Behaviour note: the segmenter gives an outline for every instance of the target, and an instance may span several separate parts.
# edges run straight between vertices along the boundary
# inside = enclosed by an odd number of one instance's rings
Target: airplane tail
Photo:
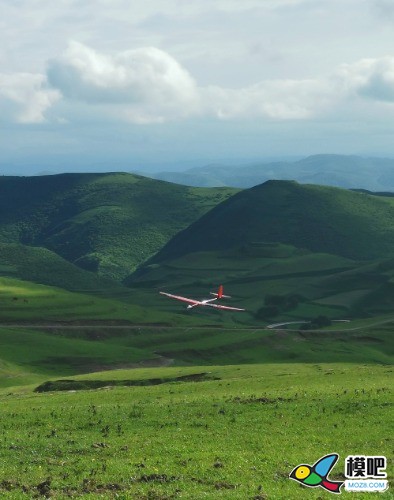
[[[225,295],[224,296],[223,289],[223,285],[220,285],[217,293],[211,292],[209,293],[212,295],[218,298],[218,299],[225,298],[231,298],[231,296]]]

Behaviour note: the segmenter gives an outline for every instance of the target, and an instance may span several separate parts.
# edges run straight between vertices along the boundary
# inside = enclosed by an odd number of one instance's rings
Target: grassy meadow
[[[108,387],[95,390],[35,393],[32,386],[0,390],[2,417],[0,424],[0,461],[2,465],[0,492],[5,498],[16,499],[39,497],[62,498],[82,497],[86,498],[165,499],[176,498],[276,499],[331,498],[331,494],[320,488],[307,489],[288,479],[290,471],[300,463],[313,463],[325,454],[336,451],[341,457],[330,477],[342,480],[344,459],[349,453],[382,454],[392,458],[393,442],[392,425],[392,367],[374,364],[320,363],[316,364],[268,363],[255,365],[172,367],[114,371],[75,377],[81,379],[146,381],[160,378],[161,384],[127,387]],[[173,381],[177,377],[204,373],[206,378],[199,381]],[[393,463],[389,460],[388,477],[393,475]],[[393,498],[390,490],[378,498]],[[357,498],[351,493],[343,493],[344,497]],[[374,498],[373,494],[364,494],[362,498]]]
[[[392,434],[393,318],[388,315],[341,325],[336,330],[314,331],[276,331],[254,326],[238,324],[235,319],[226,318],[227,326],[209,325],[213,314],[179,314],[173,326],[152,322],[155,310],[126,306],[123,302],[64,291],[55,288],[1,277],[3,313],[8,322],[0,327],[0,497],[15,499],[46,498],[201,499],[278,499],[329,498],[330,494],[320,489],[308,490],[288,479],[288,473],[301,462],[312,463],[327,453],[337,452],[341,457],[331,476],[335,479],[342,479],[344,458],[351,453],[382,454],[391,460],[393,447]],[[157,310],[157,320],[163,321],[164,311]],[[392,478],[393,464],[390,460],[388,475]],[[393,498],[389,489],[381,498]],[[218,313],[217,322],[226,317]]]
[[[338,323],[319,331],[294,330],[294,325],[280,331],[238,324],[229,319],[226,327],[217,323],[224,316],[220,313],[215,316],[216,323],[210,324],[216,311],[205,317],[201,311],[197,315],[183,314],[174,317],[170,314],[137,307],[126,308],[123,303],[66,292],[56,294],[56,289],[44,286],[27,284],[31,298],[23,287],[23,297],[29,296],[27,305],[22,299],[12,300],[22,283],[3,279],[3,284],[8,282],[12,287],[6,302],[10,308],[7,321],[0,326],[0,387],[29,383],[29,377],[33,377],[34,381],[43,381],[49,377],[63,376],[122,367],[157,366],[171,364],[182,366],[199,365],[218,365],[284,362],[304,363],[341,362],[391,364],[394,354],[392,336],[394,318],[389,315],[347,323]],[[46,314],[45,322],[42,317],[44,310]]]

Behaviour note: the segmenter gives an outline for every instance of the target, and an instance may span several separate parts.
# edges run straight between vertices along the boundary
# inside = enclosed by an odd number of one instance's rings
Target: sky
[[[56,0],[0,0],[0,174],[29,174],[64,171],[165,170],[180,169],[215,162],[240,163],[249,161],[294,158],[327,153],[394,157],[394,0]]]

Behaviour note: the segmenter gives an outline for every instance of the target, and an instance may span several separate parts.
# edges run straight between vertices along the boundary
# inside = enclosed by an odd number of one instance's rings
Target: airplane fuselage
[[[199,306],[203,306],[208,303],[213,301],[215,299],[206,299],[199,301],[199,303],[187,305],[187,309],[195,308],[193,307]]]

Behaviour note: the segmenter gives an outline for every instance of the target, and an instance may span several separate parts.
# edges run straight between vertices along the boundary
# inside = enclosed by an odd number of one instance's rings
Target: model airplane
[[[216,304],[214,302],[222,298],[232,298],[229,296],[223,294],[223,285],[220,285],[217,293],[211,292],[209,293],[216,298],[199,300],[192,299],[185,297],[171,294],[164,292],[158,292],[161,294],[174,299],[185,302],[189,304],[187,307],[189,309],[199,306],[203,306],[210,307],[217,309],[237,311],[245,311],[245,309],[227,306]]]

